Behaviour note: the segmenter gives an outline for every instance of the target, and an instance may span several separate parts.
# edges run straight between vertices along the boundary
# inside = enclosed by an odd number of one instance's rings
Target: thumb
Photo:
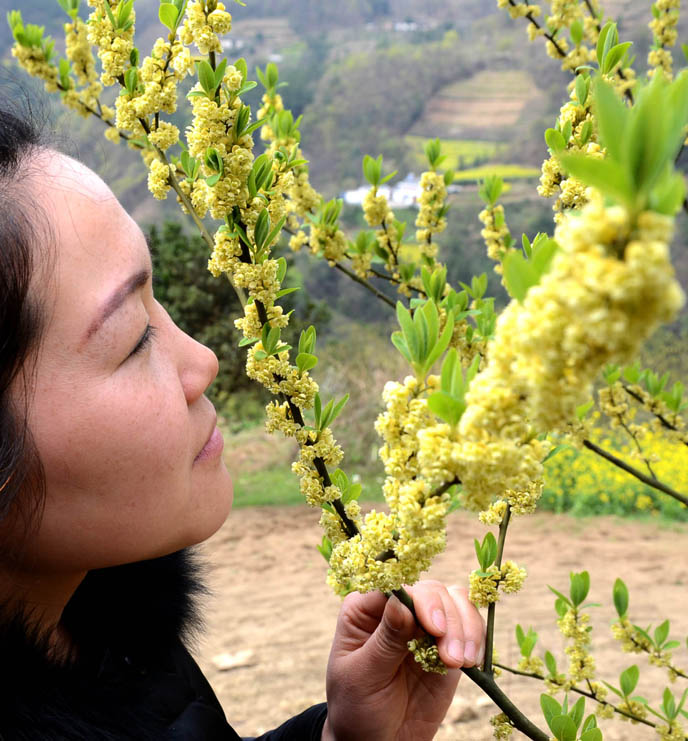
[[[407,644],[414,636],[416,632],[416,624],[411,612],[393,595],[386,604],[381,621],[363,648],[372,677],[389,679],[394,675],[399,667],[409,654]]]

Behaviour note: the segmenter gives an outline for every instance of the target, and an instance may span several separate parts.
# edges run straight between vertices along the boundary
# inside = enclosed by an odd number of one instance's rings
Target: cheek
[[[169,485],[169,477],[190,466],[192,442],[189,438],[188,408],[178,392],[160,377],[149,383],[127,383],[113,377],[95,393],[74,398],[70,403],[63,405],[54,404],[45,424],[39,425],[36,442],[46,475],[48,489],[106,491],[130,492],[128,499],[135,502],[142,488],[158,484]]]

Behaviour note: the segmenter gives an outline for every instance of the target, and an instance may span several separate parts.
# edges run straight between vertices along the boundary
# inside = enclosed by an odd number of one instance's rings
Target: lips
[[[194,459],[194,463],[195,463],[218,456],[221,452],[224,446],[224,441],[221,433],[217,425],[217,416],[215,415],[213,420],[211,429],[204,445]]]

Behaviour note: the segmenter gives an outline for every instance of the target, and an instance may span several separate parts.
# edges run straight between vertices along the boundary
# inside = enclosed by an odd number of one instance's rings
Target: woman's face
[[[47,497],[39,531],[28,541],[26,553],[37,571],[86,570],[159,556],[206,539],[223,524],[232,503],[232,484],[221,455],[222,447],[213,406],[203,394],[219,370],[214,353],[182,332],[154,298],[151,283],[151,261],[144,236],[100,178],[83,165],[53,151],[40,154],[41,170],[30,181],[54,229],[57,255],[49,278],[36,287],[45,301],[47,320],[36,368],[33,398],[29,402],[29,426],[45,472]]]

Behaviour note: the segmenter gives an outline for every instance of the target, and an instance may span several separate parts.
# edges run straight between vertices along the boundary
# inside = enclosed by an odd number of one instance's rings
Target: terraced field
[[[510,140],[513,136],[508,130],[515,125],[540,96],[529,73],[521,70],[496,70],[481,72],[468,79],[455,82],[443,88],[428,101],[422,116],[409,133],[418,136],[438,136],[449,139],[476,139],[498,142]]]

